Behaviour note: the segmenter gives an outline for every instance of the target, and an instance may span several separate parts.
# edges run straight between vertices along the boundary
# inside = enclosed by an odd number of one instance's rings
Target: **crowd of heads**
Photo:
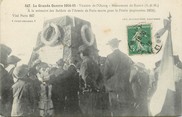
[[[44,62],[39,59],[37,59],[34,61],[33,61],[31,65],[27,65],[23,64],[18,66],[16,66],[18,62],[22,60],[12,54],[11,56],[11,48],[10,48],[3,44],[2,43],[0,47],[1,49],[1,57],[0,62],[6,67],[11,64],[15,66],[12,75],[14,79],[14,82],[16,82],[20,80],[27,81],[32,83],[33,81],[40,82],[40,84],[48,85],[51,81],[52,76],[54,76],[64,73],[62,72],[68,70],[63,67],[66,65],[72,65],[74,66],[76,70],[74,71],[79,72],[80,72],[79,75],[84,77],[84,74],[86,73],[81,73],[85,71],[83,68],[81,71],[80,66],[81,62],[79,61],[84,61],[86,57],[87,58],[91,58],[91,52],[92,50],[86,45],[81,45],[78,49],[78,53],[81,59],[79,60],[75,59],[77,58],[72,57],[67,61],[66,61],[62,58],[58,60],[54,66],[48,64]],[[97,67],[98,64],[99,68],[93,70],[94,75],[91,74],[92,77],[97,77],[95,76],[102,77],[103,77],[104,67],[106,59],[105,57],[99,57],[99,60],[96,62],[92,62],[93,67]],[[107,43],[111,48],[112,51],[119,49],[119,46],[120,40],[116,39],[118,38],[113,38]],[[147,73],[146,70],[145,65],[142,63],[137,63],[133,64],[133,69],[135,69],[137,71],[143,71]],[[96,82],[94,86],[98,85]],[[96,72],[102,72],[100,73],[94,73]],[[86,79],[85,82],[87,82]],[[89,62],[91,61],[86,61]]]

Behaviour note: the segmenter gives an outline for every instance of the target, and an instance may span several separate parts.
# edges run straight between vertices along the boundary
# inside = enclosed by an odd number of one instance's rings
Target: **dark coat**
[[[93,90],[97,89],[97,90],[102,88],[103,86],[103,81],[102,76],[99,65],[90,57],[85,57],[82,63],[81,62],[80,73],[81,78],[85,81],[86,86],[91,88]]]
[[[130,101],[131,93],[132,92],[131,87],[129,83],[129,78],[130,72],[132,61],[127,55],[123,53],[118,49],[116,50],[107,56],[105,64],[104,73],[104,77],[106,89],[109,92],[114,92],[121,95],[120,98],[120,102],[125,102]]]
[[[149,81],[149,76],[147,72],[146,73],[145,69],[141,69],[137,70],[137,71],[132,81],[131,82],[132,87],[135,101],[135,115],[140,116],[148,116],[148,97]]]
[[[64,72],[66,72],[64,75],[64,76],[66,80],[66,85],[68,86],[67,89],[67,95],[70,95],[70,98],[73,94],[73,96],[77,95],[77,93],[79,90],[79,75],[77,71],[76,72],[76,67],[74,65],[70,65],[72,66],[69,66],[68,70]]]
[[[63,72],[64,72],[62,68],[57,68],[59,69],[54,69],[54,71],[52,71],[52,73],[50,77],[49,83],[52,84],[52,98],[55,114],[56,116],[60,116],[63,115],[64,111],[65,104],[66,90],[65,79],[63,77]]]
[[[60,74],[57,75],[56,73],[52,76],[50,81],[49,82],[53,85],[52,96],[53,103],[55,111],[55,115],[58,116],[63,116],[69,114],[73,115],[78,114],[80,114],[80,111],[78,99],[79,81],[79,76],[74,65],[70,65],[68,69],[63,71],[60,69],[57,69],[56,72],[58,72],[60,70]]]
[[[134,95],[134,99],[135,97],[136,101],[143,101],[144,99],[146,100],[148,95],[149,83],[149,76],[147,72],[142,70],[138,70],[136,74],[131,82],[132,84]]]
[[[1,115],[10,116],[11,111],[12,97],[12,93],[11,86],[13,85],[13,81],[10,77],[10,76],[3,66],[1,64],[0,66],[0,113]]]
[[[106,94],[102,92],[103,90],[103,80],[99,65],[90,57],[86,57],[82,60],[84,61],[81,63],[80,71],[80,75],[86,85],[86,87],[84,87],[84,91],[81,93],[80,94],[80,106],[83,116],[103,116],[105,115],[104,112],[107,108],[107,103],[105,103],[105,100],[108,101],[107,98]],[[99,94],[98,92],[99,90]]]
[[[13,92],[13,102],[11,116],[27,116],[32,114],[33,113],[34,99],[35,99],[34,92],[33,88],[29,82],[24,80],[19,80],[12,86]]]
[[[65,71],[64,75],[66,87],[66,96],[67,98],[65,104],[66,102],[65,107],[66,111],[68,115],[73,115],[77,116],[82,113],[81,112],[79,105],[78,93],[79,89],[79,75],[77,71],[76,72],[76,67],[74,65],[70,65],[67,71]]]

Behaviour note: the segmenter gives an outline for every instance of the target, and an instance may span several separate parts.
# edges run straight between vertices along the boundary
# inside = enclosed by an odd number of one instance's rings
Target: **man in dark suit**
[[[7,66],[7,58],[9,54],[10,54],[12,50],[7,46],[3,44],[0,44],[0,115],[6,116],[10,116],[11,112],[11,108],[12,96],[11,87],[13,83],[13,82],[10,78],[9,74],[8,73],[5,69]]]
[[[53,69],[51,74],[50,75],[50,79],[49,81],[52,85],[53,86],[52,91],[52,99],[54,107],[54,111],[56,116],[64,116],[65,114],[65,107],[66,89],[67,91],[66,86],[66,81],[63,74],[65,74],[65,70],[63,68],[64,64],[64,60],[61,58],[60,60],[56,62],[56,63],[58,67],[59,68],[55,68]]]
[[[84,81],[85,85],[85,88],[88,88],[92,90],[92,91],[96,91],[99,90],[100,86],[99,82],[100,83],[102,83],[101,80],[102,82],[101,76],[100,78],[101,74],[100,69],[98,64],[91,58],[93,57],[90,57],[90,51],[89,47],[85,46],[87,45],[83,45],[79,47],[80,56],[82,60],[81,66],[80,69],[80,75]]]
[[[79,77],[78,73],[76,69],[75,63],[76,63],[74,59],[72,57],[72,60],[70,60],[70,65],[67,70],[60,70],[63,68],[59,68],[54,72],[53,73],[50,77],[52,79],[49,81],[52,85],[53,83],[53,93],[52,97],[55,111],[55,115],[58,116],[79,116],[81,113],[79,106],[78,92],[79,90]],[[63,66],[63,59],[59,59],[62,61],[58,61],[62,64],[60,65]]]
[[[80,73],[81,78],[83,82],[82,88],[83,90],[82,94],[80,94],[80,105],[82,112],[84,116],[102,116],[102,108],[100,103],[102,103],[103,102],[99,102],[99,96],[98,94],[102,92],[103,84],[102,80],[103,81],[99,66],[98,65],[90,56],[90,52],[89,47],[85,45],[81,45],[79,48],[80,56],[82,60],[82,61],[79,73]]]
[[[132,102],[133,98],[131,87],[129,81],[130,70],[132,62],[132,60],[125,54],[118,49],[119,45],[120,39],[119,41],[116,37],[108,42],[108,46],[109,44],[112,50],[112,53],[107,56],[105,64],[104,73],[104,77],[106,89],[109,93],[110,106],[111,110],[113,116],[126,116],[131,115],[132,109]]]
[[[67,71],[66,69],[63,75],[65,80],[66,90],[66,94],[65,107],[66,115],[75,116],[79,116],[81,115],[81,111],[79,105],[78,90],[79,92],[79,74],[78,74],[76,66],[75,66],[77,62],[75,59],[75,58],[72,57],[69,62],[69,66]]]

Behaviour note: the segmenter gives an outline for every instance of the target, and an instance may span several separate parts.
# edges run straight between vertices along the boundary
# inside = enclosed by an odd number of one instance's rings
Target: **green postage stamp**
[[[127,26],[128,42],[129,49],[129,53],[130,55],[139,54],[149,54],[153,53],[152,50],[152,41],[151,37],[152,39],[151,32],[151,24],[139,24],[141,25],[137,25]]]

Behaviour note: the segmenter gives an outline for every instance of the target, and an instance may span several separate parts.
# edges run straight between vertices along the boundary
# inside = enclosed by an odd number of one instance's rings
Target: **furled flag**
[[[162,47],[162,43],[161,38],[165,32],[169,29],[170,25],[170,21],[168,19],[164,19],[163,21],[164,27],[156,32],[154,36],[155,38],[155,44],[154,42],[153,46],[154,44],[153,53],[157,53],[156,54],[160,51]],[[169,19],[171,17],[170,15]]]
[[[164,48],[164,50],[160,66],[160,72],[159,70],[158,80],[157,89],[153,96],[152,97],[150,103],[150,110],[152,115],[154,116],[158,114],[162,111],[164,104],[166,104],[165,100],[168,99],[172,99],[172,100],[166,103],[169,104],[169,102],[171,107],[174,107],[174,101],[173,99],[169,97],[169,91],[175,91],[174,72],[173,67],[174,69],[173,51],[171,33],[171,17],[170,15],[169,20],[164,20],[165,24],[165,27],[158,32],[159,36],[163,35],[166,30],[168,30],[168,34],[166,42]],[[168,111],[170,110],[168,107]],[[175,113],[171,113],[172,115]]]

